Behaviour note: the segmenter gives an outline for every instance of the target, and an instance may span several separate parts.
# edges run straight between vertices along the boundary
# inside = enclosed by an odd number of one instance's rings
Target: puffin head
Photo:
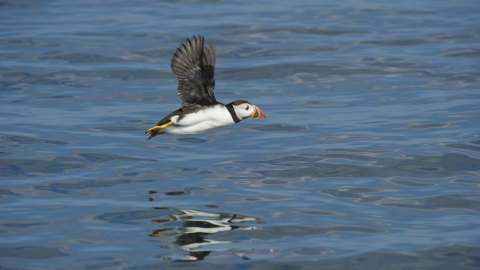
[[[266,117],[262,110],[258,107],[247,101],[243,100],[238,100],[231,103],[230,103],[232,106],[237,116],[240,120],[243,120],[249,118],[259,119],[262,118],[266,118]]]

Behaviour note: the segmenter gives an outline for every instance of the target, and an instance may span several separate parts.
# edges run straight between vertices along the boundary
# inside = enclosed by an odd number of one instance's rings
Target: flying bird
[[[213,44],[209,47],[204,45],[204,37],[200,36],[197,37],[193,36],[192,39],[186,39],[185,45],[183,42],[173,55],[170,66],[178,81],[177,93],[182,101],[182,107],[166,116],[162,119],[154,126],[145,131],[145,134],[150,133],[148,140],[158,135],[165,134],[179,135],[198,134],[215,128],[227,126],[237,123],[248,118],[265,118],[265,114],[261,109],[249,102],[244,100],[237,100],[226,105],[221,103],[216,100],[214,91],[215,84],[214,73],[216,57],[216,48]]]

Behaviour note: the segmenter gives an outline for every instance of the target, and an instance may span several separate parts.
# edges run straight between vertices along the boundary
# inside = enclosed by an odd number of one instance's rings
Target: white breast
[[[188,114],[178,121],[177,122],[178,116],[175,116],[171,119],[174,125],[168,127],[163,130],[167,133],[176,135],[180,135],[195,134],[200,133],[216,128],[230,125],[235,124],[228,110],[223,105],[219,104],[212,107],[207,108],[194,113]]]

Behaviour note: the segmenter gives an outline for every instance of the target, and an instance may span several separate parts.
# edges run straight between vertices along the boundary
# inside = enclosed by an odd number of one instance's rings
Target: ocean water
[[[429,269],[480,269],[480,2],[476,1],[217,1],[44,1],[2,0],[0,4],[0,269]],[[204,34],[207,44],[217,45],[216,96],[224,104],[242,98],[260,107],[268,117],[261,120],[246,120],[232,126],[193,136],[159,136],[147,142],[144,131],[181,104],[175,92],[176,80],[169,67],[172,52],[189,36]]]

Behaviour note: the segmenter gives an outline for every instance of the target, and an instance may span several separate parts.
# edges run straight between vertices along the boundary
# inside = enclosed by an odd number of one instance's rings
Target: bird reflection
[[[258,221],[259,219],[236,214],[222,213],[212,213],[194,210],[169,208],[155,208],[153,209],[171,212],[167,214],[168,219],[158,219],[153,221],[163,226],[172,225],[177,225],[171,223],[178,223],[178,225],[165,227],[154,230],[149,236],[154,237],[162,237],[175,236],[174,247],[163,247],[166,248],[179,248],[184,251],[189,252],[189,256],[184,256],[174,260],[181,261],[202,260],[215,250],[213,245],[223,245],[232,243],[235,241],[217,241],[208,238],[208,235],[233,230],[253,230],[259,228],[254,226],[239,226],[243,223]],[[167,256],[157,256],[166,259],[172,259]]]

